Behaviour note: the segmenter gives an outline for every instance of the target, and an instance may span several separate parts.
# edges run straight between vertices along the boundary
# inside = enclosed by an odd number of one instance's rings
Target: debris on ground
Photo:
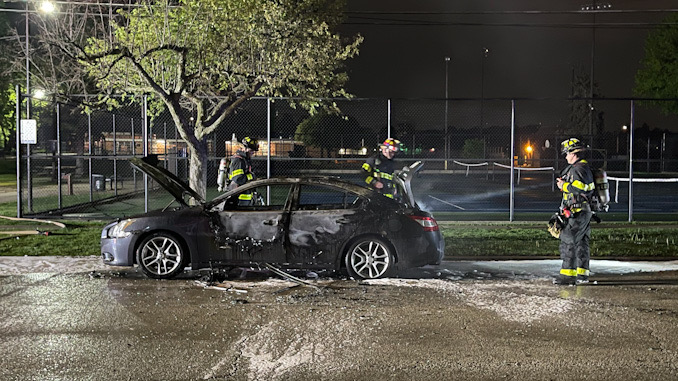
[[[244,294],[248,292],[247,290],[240,288],[236,287],[233,283],[229,282],[207,282],[200,280],[196,280],[195,283],[200,286],[206,289],[212,289],[216,290],[233,292],[238,293]]]
[[[94,279],[101,278],[101,274],[100,274],[95,270],[94,270],[89,273],[89,275],[90,279]]]

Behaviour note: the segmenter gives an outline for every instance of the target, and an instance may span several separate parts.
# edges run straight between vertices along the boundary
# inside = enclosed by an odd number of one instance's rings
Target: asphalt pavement
[[[73,263],[86,271],[38,265],[39,272],[27,265],[20,274],[0,276],[0,326],[2,330],[0,380],[367,380],[513,379],[518,380],[678,380],[678,273],[675,262],[629,263],[592,263],[597,283],[580,286],[554,286],[549,275],[558,261],[465,261],[424,268],[417,274],[406,274],[402,277],[370,281],[323,277],[309,278],[304,286],[256,272],[247,278],[213,283],[202,282],[198,272],[188,272],[178,279],[166,281],[149,280],[133,269],[90,270],[83,262]]]

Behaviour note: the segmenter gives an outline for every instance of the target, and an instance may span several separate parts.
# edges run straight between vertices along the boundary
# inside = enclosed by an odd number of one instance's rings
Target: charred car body
[[[146,275],[153,278],[172,278],[189,266],[193,269],[273,266],[289,269],[344,271],[356,279],[378,278],[392,275],[399,269],[441,263],[445,242],[431,213],[420,210],[415,201],[410,188],[411,177],[422,166],[419,162],[398,172],[397,181],[403,200],[395,201],[360,185],[329,177],[276,178],[254,181],[207,202],[173,174],[157,166],[152,158],[132,158],[132,164],[149,175],[172,194],[181,206],[168,210],[160,210],[112,223],[103,228],[101,239],[101,251],[104,264],[119,266],[132,266],[137,264]],[[256,201],[251,205],[239,205],[238,199],[241,192],[254,192]],[[198,206],[188,206],[190,197],[199,202]]]

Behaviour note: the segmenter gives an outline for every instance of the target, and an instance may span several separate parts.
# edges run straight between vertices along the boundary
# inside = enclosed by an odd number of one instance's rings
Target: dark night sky
[[[593,1],[567,0],[563,1],[489,0],[446,1],[348,0],[348,22],[341,28],[344,34],[361,34],[366,38],[360,49],[360,55],[348,64],[350,79],[348,90],[359,97],[408,98],[445,98],[445,56],[449,56],[449,98],[481,98],[481,78],[484,78],[484,98],[565,98],[570,97],[572,68],[577,66],[590,73],[594,15],[590,13],[551,13],[559,11],[577,11]],[[632,23],[639,24],[660,22],[669,12],[596,13],[594,79],[602,96],[612,98],[633,97],[634,77],[644,53],[644,42],[651,26],[614,26],[610,23]],[[609,0],[613,10],[678,9],[678,0]],[[396,12],[492,12],[541,11],[546,13],[536,14],[505,13],[475,14],[376,14],[367,11]],[[619,113],[613,106],[606,109],[606,126],[621,124],[629,118],[626,104]],[[666,118],[645,116],[642,110],[639,116],[661,128],[673,129],[673,122]],[[533,123],[556,124],[546,113],[529,118]],[[383,25],[391,22],[417,20],[416,25]],[[489,48],[482,72],[483,47]],[[496,24],[515,24],[511,26],[496,26]],[[428,25],[435,22],[447,25]],[[479,25],[458,25],[462,23]]]

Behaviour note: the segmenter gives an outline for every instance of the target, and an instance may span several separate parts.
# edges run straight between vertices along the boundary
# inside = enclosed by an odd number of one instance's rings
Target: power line
[[[387,26],[468,26],[491,27],[526,27],[549,28],[606,28],[610,29],[623,28],[649,29],[664,26],[675,26],[675,23],[655,21],[615,22],[599,22],[594,23],[586,22],[558,22],[554,23],[544,22],[510,22],[506,23],[498,22],[474,21],[475,22],[447,20],[441,18],[447,16],[490,16],[501,15],[512,16],[516,15],[535,16],[589,16],[593,14],[624,15],[678,13],[678,9],[674,8],[662,9],[621,9],[601,8],[599,9],[560,10],[551,11],[543,10],[495,11],[448,11],[444,12],[422,11],[345,11],[348,18],[343,24],[348,25]],[[405,18],[401,16],[412,16],[412,18]],[[441,16],[435,19],[430,16]]]
[[[357,15],[424,15],[428,16],[465,15],[556,15],[589,15],[593,13],[600,14],[626,14],[649,13],[673,13],[678,12],[678,9],[670,8],[668,9],[627,9],[629,10],[615,9],[585,10],[560,10],[556,11],[536,10],[506,11],[449,11],[445,12],[439,11],[346,11],[345,14],[350,15],[356,14]]]
[[[676,26],[678,23],[672,22],[622,22],[614,23],[610,22],[606,23],[602,22],[590,23],[496,23],[481,22],[427,21],[399,20],[384,20],[374,19],[374,21],[347,21],[341,24],[346,25],[388,26],[430,26],[434,27],[441,26],[472,26],[495,27],[526,27],[549,28],[573,28],[620,29],[626,29],[633,28],[642,29],[655,28],[665,26]]]

